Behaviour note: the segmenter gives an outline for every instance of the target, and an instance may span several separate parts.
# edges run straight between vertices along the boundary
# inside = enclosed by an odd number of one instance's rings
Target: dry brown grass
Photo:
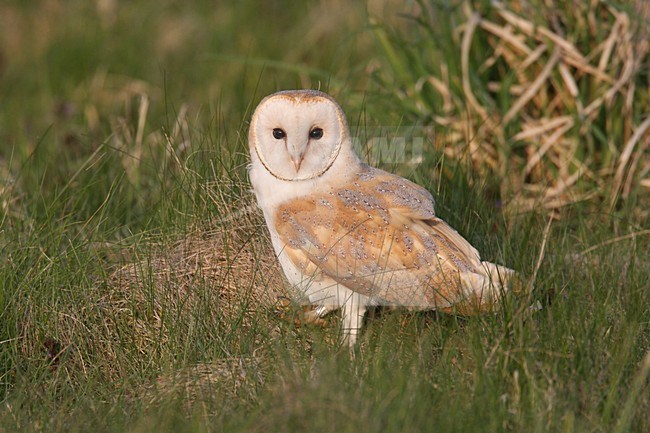
[[[286,296],[285,286],[274,254],[266,236],[247,236],[243,230],[238,233],[227,232],[222,229],[209,232],[198,231],[175,243],[171,248],[161,245],[152,256],[128,264],[115,271],[110,278],[111,291],[109,304],[113,315],[124,317],[138,332],[142,339],[140,346],[144,348],[167,338],[166,325],[178,318],[162,317],[193,310],[208,304],[219,322],[232,323],[240,316],[242,326],[246,327],[251,316],[259,316],[259,311],[263,309],[271,311],[281,306]]]
[[[442,42],[432,41],[432,45],[441,50],[440,61],[431,62],[426,49],[401,59],[400,54],[410,45],[391,41],[381,29],[376,31],[397,78],[405,88],[396,93],[405,105],[437,125],[436,145],[454,160],[464,161],[483,178],[496,176],[500,181],[500,191],[509,211],[520,213],[542,206],[553,213],[567,204],[597,197],[611,207],[630,196],[633,190],[647,192],[649,168],[650,126],[647,72],[650,62],[650,41],[647,30],[650,19],[650,3],[642,1],[631,2],[626,10],[601,1],[561,3],[549,0],[542,2],[465,2],[452,37]],[[434,33],[423,38],[434,38],[442,9],[429,11],[425,1],[413,14]],[[423,63],[412,67],[413,59]]]
[[[588,9],[586,28],[606,25],[609,35],[603,42],[580,48],[558,32],[528,20],[501,4],[496,5],[499,21],[490,21],[467,9],[468,20],[462,27],[463,89],[472,115],[464,119],[448,119],[449,126],[475,145],[471,153],[473,163],[480,168],[500,171],[510,185],[519,190],[509,205],[519,210],[528,210],[535,206],[541,193],[545,207],[554,208],[589,197],[590,191],[575,191],[572,187],[583,177],[588,177],[611,192],[610,203],[614,203],[619,194],[624,198],[629,195],[640,159],[650,142],[650,118],[646,118],[639,124],[635,124],[633,103],[636,99],[636,77],[650,50],[650,43],[645,37],[636,37],[636,32],[645,30],[627,14],[604,4]],[[507,89],[514,101],[505,115],[496,117],[474,97],[469,77],[469,54],[475,34],[480,31],[489,42],[494,52],[480,67],[483,71],[492,68],[500,61],[516,74],[517,82]],[[622,120],[624,147],[619,143],[611,143],[616,157],[611,163],[594,169],[595,162],[575,156],[586,143],[581,140],[601,112],[612,109],[616,100],[623,101],[617,114]],[[523,171],[513,172],[503,170],[503,154],[498,142],[523,142],[526,148]],[[502,82],[490,82],[487,87],[494,92],[501,91]],[[605,188],[605,182],[613,182],[612,188]],[[513,133],[508,128],[517,120]],[[648,5],[638,5],[647,11]]]

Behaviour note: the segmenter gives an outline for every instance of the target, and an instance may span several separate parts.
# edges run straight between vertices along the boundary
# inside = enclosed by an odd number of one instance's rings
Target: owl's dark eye
[[[285,131],[280,128],[274,128],[273,131],[273,137],[278,140],[282,139],[286,137],[286,135]]]
[[[317,128],[312,129],[309,134],[310,138],[317,140],[321,139],[323,136],[323,129],[317,127]]]

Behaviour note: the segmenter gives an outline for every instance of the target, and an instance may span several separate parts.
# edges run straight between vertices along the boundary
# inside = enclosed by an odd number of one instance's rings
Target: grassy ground
[[[505,190],[501,169],[522,174],[534,153],[518,141],[493,143],[498,152],[511,145],[514,164],[489,171],[489,161],[456,157],[459,136],[426,119],[459,119],[453,110],[436,114],[439,95],[413,92],[430,59],[417,50],[428,40],[395,14],[395,6],[372,1],[368,9],[343,2],[325,3],[240,2],[232,6],[198,2],[69,1],[42,1],[0,4],[0,404],[0,431],[389,431],[488,431],[645,432],[650,430],[650,263],[647,174],[647,134],[624,149],[646,112],[648,63],[642,63],[632,93],[634,110],[611,110],[607,120],[598,118],[584,136],[594,145],[571,156],[591,171],[574,195],[550,206],[544,193],[526,212],[511,212],[508,203],[523,194],[530,203],[533,180],[551,189],[550,175],[572,177],[572,170],[524,176],[529,183]],[[466,236],[486,258],[519,269],[538,289],[529,297],[509,301],[495,315],[467,318],[431,313],[378,312],[370,320],[355,358],[337,344],[337,316],[321,327],[299,326],[299,309],[285,302],[283,284],[247,183],[246,121],[259,98],[280,88],[319,87],[339,98],[354,128],[362,132],[380,125],[415,124],[427,142],[420,164],[383,164],[427,187],[436,197],[439,214]],[[492,110],[510,112],[503,92]],[[495,77],[473,76],[474,90]],[[598,130],[624,138],[599,142]],[[581,82],[581,90],[597,96],[599,87]],[[547,306],[537,313],[526,309],[536,299]],[[612,192],[620,165],[624,168],[620,188]],[[450,88],[462,93],[462,83],[451,77]],[[531,111],[522,110],[521,125],[530,119]],[[463,41],[449,29],[450,44]],[[408,36],[412,44],[400,45],[394,41]],[[490,105],[487,90],[479,102]],[[503,134],[517,134],[509,124]],[[570,148],[571,134],[561,138]],[[552,154],[544,167],[555,165]]]

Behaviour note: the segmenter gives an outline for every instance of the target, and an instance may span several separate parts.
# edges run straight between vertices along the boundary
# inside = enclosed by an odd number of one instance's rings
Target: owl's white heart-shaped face
[[[267,97],[260,103],[253,116],[250,131],[250,139],[251,153],[255,152],[263,166],[276,178],[287,181],[295,181],[312,179],[325,173],[332,165],[339,154],[341,147],[349,142],[347,126],[342,110],[330,96],[316,91],[302,91],[300,92],[280,92]]]

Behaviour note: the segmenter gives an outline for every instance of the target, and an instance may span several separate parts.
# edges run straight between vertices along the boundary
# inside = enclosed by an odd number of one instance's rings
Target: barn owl
[[[318,318],[335,309],[341,309],[343,338],[354,347],[367,308],[373,306],[402,306],[410,309],[454,311],[463,314],[491,309],[517,278],[513,270],[482,260],[474,247],[435,213],[433,197],[427,190],[408,180],[365,164],[354,152],[346,119],[341,107],[331,96],[315,90],[294,90],[275,93],[262,100],[252,116],[249,133],[251,161],[249,176],[258,203],[262,210],[279,263],[294,292],[314,306],[313,318]]]

